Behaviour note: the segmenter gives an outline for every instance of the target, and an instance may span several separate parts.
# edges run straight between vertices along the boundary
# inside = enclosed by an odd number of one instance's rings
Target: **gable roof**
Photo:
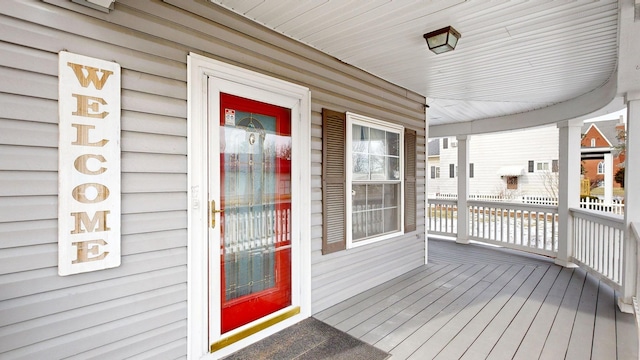
[[[609,120],[605,121],[602,121],[586,123],[582,126],[581,133],[585,134],[593,127],[602,134],[603,137],[609,142],[611,146],[615,146],[618,142],[617,135],[619,134],[615,127],[621,122],[618,120]]]

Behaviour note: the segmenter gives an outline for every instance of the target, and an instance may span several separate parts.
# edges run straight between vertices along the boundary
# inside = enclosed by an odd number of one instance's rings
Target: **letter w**
[[[91,83],[93,83],[95,88],[98,90],[102,89],[108,78],[114,72],[110,71],[96,68],[79,64],[68,62],[67,65],[72,68],[78,80],[82,86],[86,88]],[[102,72],[103,76],[99,79],[98,76],[98,71]],[[86,70],[87,75],[85,76],[83,69]]]

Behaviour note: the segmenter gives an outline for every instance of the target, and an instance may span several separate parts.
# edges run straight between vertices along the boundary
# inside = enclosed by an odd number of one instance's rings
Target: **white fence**
[[[558,199],[551,197],[524,195],[509,197],[505,197],[500,195],[482,194],[470,194],[468,200],[479,201],[488,201],[529,204],[558,206]],[[606,203],[597,199],[589,198],[582,198],[579,203],[580,208],[588,209],[621,215],[624,215],[624,204],[615,202],[611,203]],[[457,200],[457,194],[435,194],[434,196],[430,196],[429,201],[432,199],[437,200]]]

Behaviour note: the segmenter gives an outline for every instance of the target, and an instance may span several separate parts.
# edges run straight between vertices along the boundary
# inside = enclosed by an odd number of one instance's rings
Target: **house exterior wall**
[[[312,312],[317,312],[401,274],[424,263],[424,205],[426,156],[424,98],[349,66],[207,2],[117,0],[114,10],[108,14],[63,0],[27,1],[7,0],[0,9],[0,155],[0,296],[0,358],[34,358],[46,353],[46,358],[122,358],[136,355],[142,358],[185,358],[187,349],[187,77],[186,58],[190,51],[309,87],[312,96],[311,153],[311,210]],[[58,52],[62,50],[117,62],[122,66],[122,265],[117,268],[63,277],[57,276],[57,240]],[[321,210],[322,108],[354,112],[403,125],[418,131],[417,178],[418,230],[400,237],[328,255],[321,255],[322,218]]]
[[[610,152],[611,147],[618,145],[619,139],[615,138],[609,138],[602,133],[597,126],[597,124],[591,124],[583,135],[581,142],[581,147],[587,150],[595,148],[600,148]],[[598,167],[600,162],[605,161],[602,159],[586,159],[582,161],[584,176],[589,179],[593,187],[597,186],[598,182],[603,181],[605,175],[598,172]],[[612,158],[613,162],[612,167],[614,176],[619,169],[621,165],[624,161],[624,157],[621,153],[614,153]],[[624,123],[619,123],[616,127],[616,131],[624,131]],[[620,188],[623,186],[613,178],[613,188]]]
[[[469,194],[514,196],[523,195],[552,197],[552,184],[557,174],[552,171],[552,161],[558,159],[558,129],[554,127],[543,127],[516,131],[469,136],[469,162],[474,164],[474,177],[469,179]],[[438,184],[440,194],[455,194],[457,190],[457,176],[450,177],[450,165],[454,163],[454,170],[457,165],[457,150],[455,138],[448,138],[448,148],[442,148],[443,141],[441,141],[440,159],[441,175]],[[506,185],[506,178],[499,175],[499,170],[505,166],[523,168],[523,175],[518,177],[518,188],[514,190],[507,190]],[[549,171],[540,171],[528,172],[528,161],[541,162],[547,162]],[[430,188],[428,194],[435,194]]]

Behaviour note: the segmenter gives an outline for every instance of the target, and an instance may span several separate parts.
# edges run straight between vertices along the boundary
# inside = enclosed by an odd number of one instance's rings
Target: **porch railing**
[[[621,290],[623,278],[624,220],[622,216],[603,213],[591,210],[581,209],[570,209],[573,219],[573,237],[572,241],[573,253],[570,260],[584,268],[601,275],[615,290]]]
[[[546,205],[529,205],[494,202],[468,201],[470,223],[469,234],[469,239],[554,257],[558,249],[558,216],[557,207]]]
[[[452,236],[457,236],[457,200],[429,199],[428,201],[427,218],[427,225],[429,233],[437,235]]]

